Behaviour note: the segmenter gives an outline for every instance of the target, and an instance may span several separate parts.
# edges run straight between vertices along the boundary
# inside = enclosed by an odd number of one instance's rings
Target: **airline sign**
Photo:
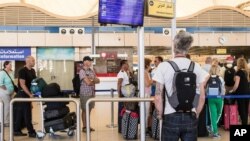
[[[167,18],[173,18],[174,16],[174,5],[173,3],[159,0],[148,0],[147,5],[147,15],[149,16],[153,16]]]

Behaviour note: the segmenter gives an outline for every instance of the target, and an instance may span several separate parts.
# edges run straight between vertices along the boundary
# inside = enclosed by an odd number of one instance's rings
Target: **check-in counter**
[[[100,83],[98,84],[96,84],[96,91],[97,89],[96,95],[110,95],[111,93],[112,92],[106,90],[110,90],[112,89],[112,88],[116,90],[117,89],[117,77],[97,77],[100,79]],[[118,94],[117,93],[115,90],[114,94]],[[101,90],[105,90],[106,91],[103,91]]]

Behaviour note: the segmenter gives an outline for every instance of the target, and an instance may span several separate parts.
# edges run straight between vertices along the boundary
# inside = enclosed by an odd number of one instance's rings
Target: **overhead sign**
[[[26,57],[30,55],[31,55],[31,48],[29,47],[0,47],[0,60],[16,60],[21,61],[25,60]]]
[[[227,49],[216,49],[216,54],[227,54]]]
[[[173,18],[174,16],[174,5],[173,3],[159,0],[148,0],[147,3],[147,16],[163,17],[164,18]]]

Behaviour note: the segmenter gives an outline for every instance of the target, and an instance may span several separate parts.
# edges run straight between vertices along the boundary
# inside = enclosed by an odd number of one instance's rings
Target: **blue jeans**
[[[183,113],[177,112],[175,113],[164,115],[162,126],[162,131],[161,140],[164,141],[178,141],[180,138],[181,140],[182,141],[197,141],[197,125],[198,121],[195,113]]]

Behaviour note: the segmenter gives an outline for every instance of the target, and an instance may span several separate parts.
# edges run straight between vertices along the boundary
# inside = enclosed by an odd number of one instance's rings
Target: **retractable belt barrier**
[[[0,123],[1,121],[1,126],[0,130],[1,134],[0,140],[3,141],[4,141],[4,104],[2,100],[0,100],[0,111],[3,113],[0,114],[1,118],[0,116],[1,120]]]
[[[234,94],[230,95],[225,95],[211,96],[206,96],[206,98],[228,98],[228,99],[232,98],[239,99],[250,98],[250,95],[241,95]]]
[[[89,108],[89,104],[92,102],[148,102],[153,101],[153,98],[92,98],[88,100],[86,104],[86,121],[87,137],[86,135],[87,141],[90,141],[90,119]],[[141,131],[141,135],[145,137],[145,133]]]
[[[76,111],[77,121],[76,126],[77,126],[76,130],[77,134],[77,141],[81,141],[81,137],[80,122],[80,103],[78,99],[72,98],[15,98],[11,100],[10,105],[10,133],[9,131],[10,135],[10,141],[13,141],[13,103],[18,102],[74,102],[76,105]]]

